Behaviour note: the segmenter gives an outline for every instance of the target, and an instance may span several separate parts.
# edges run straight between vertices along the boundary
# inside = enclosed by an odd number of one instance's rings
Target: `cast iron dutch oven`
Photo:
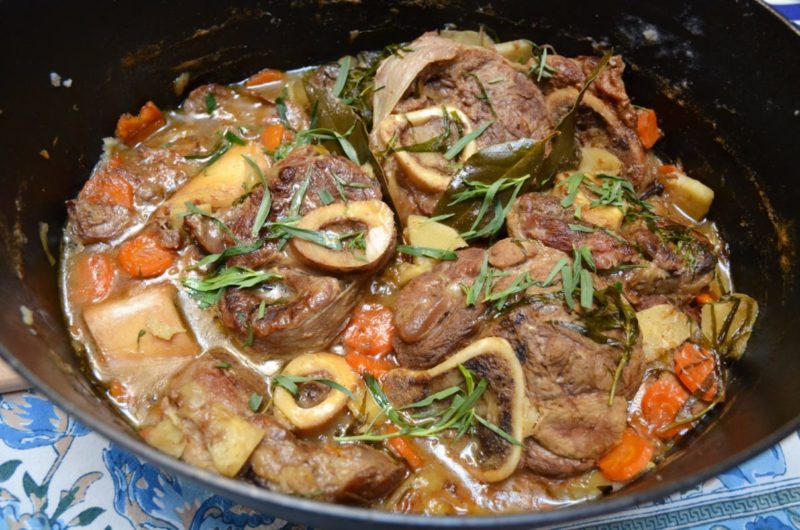
[[[800,425],[800,349],[800,290],[796,278],[798,204],[800,197],[800,35],[765,6],[751,1],[647,2],[616,0],[586,3],[579,0],[535,1],[492,0],[420,1],[244,1],[142,2],[137,0],[48,2],[0,0],[0,149],[2,153],[0,207],[0,301],[0,353],[36,387],[85,424],[137,455],[235,500],[289,520],[322,527],[345,528],[364,523],[371,528],[454,527],[519,528],[558,523],[632,506],[691,486],[769,447]],[[729,399],[705,428],[665,465],[616,494],[597,501],[550,512],[488,517],[424,518],[339,506],[285,496],[184,465],[146,446],[94,391],[71,347],[62,316],[55,269],[50,266],[37,238],[38,222],[50,224],[50,247],[57,247],[66,215],[64,201],[77,193],[101,151],[101,138],[112,131],[117,117],[151,98],[164,108],[179,103],[171,81],[183,71],[191,74],[190,88],[206,82],[232,82],[266,66],[283,69],[322,62],[363,49],[375,49],[451,23],[466,29],[486,25],[505,39],[524,37],[551,44],[567,55],[613,46],[630,64],[625,80],[636,103],[655,108],[667,136],[658,146],[666,160],[681,160],[690,173],[717,191],[711,216],[718,221],[730,247],[736,288],[757,298],[762,312],[745,357],[736,367]],[[52,70],[75,80],[72,88],[52,88],[48,76]],[[22,324],[20,305],[33,310],[35,334]],[[49,161],[38,153],[47,148]]]

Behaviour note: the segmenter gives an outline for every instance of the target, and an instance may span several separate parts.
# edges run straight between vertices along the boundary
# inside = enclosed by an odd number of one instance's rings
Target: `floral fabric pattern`
[[[20,392],[0,396],[0,529],[117,529],[199,530],[226,529],[301,530],[301,526],[243,507],[161,470],[94,434],[38,393]],[[703,530],[800,530],[800,435],[800,431],[756,457],[693,489],[676,494],[664,500],[600,518],[582,521],[560,528],[569,529],[684,528]]]

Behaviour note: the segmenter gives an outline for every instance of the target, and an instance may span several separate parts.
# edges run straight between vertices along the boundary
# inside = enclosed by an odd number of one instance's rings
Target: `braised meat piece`
[[[396,487],[405,475],[405,468],[383,452],[361,444],[333,444],[300,440],[271,415],[251,411],[249,403],[252,394],[266,395],[266,384],[262,378],[225,354],[207,354],[193,362],[172,379],[160,409],[164,414],[157,419],[175,426],[179,431],[174,438],[182,449],[177,456],[194,465],[217,470],[231,476],[249,472],[260,482],[273,490],[338,502],[363,503],[383,497]],[[152,444],[154,428],[149,428],[143,434]]]
[[[645,151],[635,131],[622,121],[612,106],[590,92],[586,92],[578,109],[576,128],[576,140],[580,146],[588,146],[605,149],[616,155],[623,164],[622,175],[630,179],[638,191],[644,191],[653,183],[654,175],[645,167]],[[546,96],[547,107],[552,120],[557,123],[573,107],[578,95],[578,88],[565,88],[552,92]]]
[[[381,199],[380,185],[376,179],[366,174],[361,168],[345,157],[320,154],[313,146],[294,150],[289,156],[271,169],[267,176],[272,198],[271,220],[278,220],[287,216],[292,199],[308,178],[309,183],[299,209],[299,214],[303,215],[325,204],[321,198],[327,194],[336,202],[342,202]]]
[[[465,48],[453,59],[429,64],[418,76],[417,81],[420,91],[419,96],[413,93],[399,102],[394,112],[401,113],[444,104],[454,106],[466,114],[475,126],[488,122],[494,122],[477,140],[478,146],[482,147],[520,138],[541,138],[547,134],[552,125],[541,92],[521,68],[517,67],[495,52],[484,48],[470,46]]]
[[[396,304],[395,320],[397,335],[394,341],[394,347],[401,365],[409,367],[430,367],[441,361],[449,352],[453,351],[467,338],[474,334],[484,309],[480,302],[468,308],[461,284],[470,284],[479,273],[484,257],[484,251],[475,247],[458,252],[458,260],[439,263],[434,269],[415,278],[399,291]]]
[[[627,263],[639,261],[639,256],[634,247],[603,231],[583,231],[571,229],[570,225],[582,224],[575,219],[574,209],[562,207],[560,198],[554,195],[541,193],[529,193],[518,198],[507,217],[508,230],[511,236],[520,239],[535,239],[550,247],[569,253],[575,248],[586,245],[591,251],[598,269],[608,269]]]
[[[141,145],[134,149],[120,148],[107,158],[104,164],[98,165],[77,198],[67,203],[71,226],[83,243],[105,242],[120,236],[125,229],[141,219],[138,209],[155,206],[188,180],[198,170],[198,165],[187,160],[169,149],[154,149]]]
[[[264,283],[250,289],[230,288],[225,291],[218,305],[222,324],[235,332],[245,341],[252,335],[254,348],[274,354],[297,354],[316,351],[327,347],[342,330],[355,304],[360,284],[353,282],[346,282],[333,277],[314,275],[290,269],[279,268],[275,271],[281,275],[280,279]],[[263,315],[259,314],[263,303]]]
[[[396,488],[406,475],[406,468],[384,453],[363,444],[321,444],[298,440],[294,435],[266,416],[262,416],[259,421],[266,433],[262,442],[251,457],[252,472],[257,481],[274,490],[328,501],[352,504],[365,504],[384,497]]]

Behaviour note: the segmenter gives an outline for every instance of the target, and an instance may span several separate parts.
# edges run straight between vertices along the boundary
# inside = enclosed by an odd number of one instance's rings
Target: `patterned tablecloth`
[[[169,474],[125,451],[84,427],[37,392],[18,392],[0,396],[0,529],[142,529],[298,529],[303,527],[243,507]],[[755,458],[693,489],[676,494],[664,500],[607,516],[578,523],[567,528],[682,528],[724,530],[800,530],[800,434],[799,430]],[[767,0],[786,17],[800,27],[800,0]]]

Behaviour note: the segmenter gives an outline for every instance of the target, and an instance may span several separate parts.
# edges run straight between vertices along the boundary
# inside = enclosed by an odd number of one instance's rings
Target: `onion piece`
[[[422,70],[431,63],[452,59],[463,49],[463,45],[452,40],[440,37],[433,33],[426,33],[408,45],[410,52],[400,51],[383,61],[376,73],[374,86],[382,88],[374,92],[373,101],[373,128],[377,128],[378,124],[390,114],[407,89]]]
[[[367,228],[364,234],[364,246],[363,253],[356,253],[348,249],[336,250],[323,247],[313,242],[298,238],[292,239],[292,246],[305,260],[322,269],[337,272],[360,272],[373,270],[382,265],[390,254],[396,239],[396,232],[393,212],[386,204],[378,200],[344,202],[336,203],[313,210],[305,215],[297,224],[298,228],[315,231],[324,230],[326,226],[342,222],[352,221],[364,224]]]
[[[301,407],[291,393],[282,387],[276,387],[273,394],[274,404],[281,413],[297,428],[303,430],[313,429],[324,425],[340,413],[348,404],[350,397],[341,391],[331,388],[322,401],[312,407],[306,408]],[[356,395],[359,384],[359,378],[342,356],[330,353],[319,352],[298,356],[287,364],[282,372],[284,374],[304,377],[309,376],[317,376],[334,381]]]
[[[457,118],[463,125],[464,135],[470,134],[473,128],[469,118],[459,109],[451,106],[439,105],[401,114],[390,115],[381,121],[378,127],[378,134],[382,143],[388,146],[399,131],[407,127],[413,128],[422,126],[434,119],[442,119],[447,116]],[[416,186],[426,191],[435,192],[441,192],[447,189],[452,176],[425,165],[421,163],[416,153],[398,150],[393,155],[406,176]],[[464,162],[477,151],[477,144],[474,139],[466,145],[459,155],[459,161]]]

